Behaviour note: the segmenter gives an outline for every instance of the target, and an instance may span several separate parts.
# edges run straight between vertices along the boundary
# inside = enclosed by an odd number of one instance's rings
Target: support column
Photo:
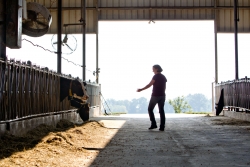
[[[217,40],[217,12],[218,12],[216,8],[217,8],[217,0],[214,1],[215,5],[215,9],[214,14],[215,14],[214,27],[214,38],[215,42],[214,40],[215,48],[215,78],[214,82],[217,83],[218,83],[218,54],[217,45],[218,47]]]
[[[99,81],[99,71],[100,73],[99,68],[99,17],[98,4],[99,4],[98,0],[96,0],[96,9],[97,7],[96,12],[96,82],[98,85]]]
[[[212,112],[215,116],[216,115],[215,104],[215,99],[214,86],[214,84],[216,83],[212,82]]]
[[[234,27],[235,43],[235,80],[238,80],[239,79],[238,72],[238,20],[239,22],[238,16],[238,12],[237,7],[238,9],[238,0],[234,0]]]
[[[1,60],[5,60],[6,58],[6,0],[0,0],[0,58]]]
[[[83,51],[82,49],[82,64],[83,68],[82,71],[83,69],[82,80],[85,81],[86,79],[86,0],[82,0],[82,17],[83,25],[82,29],[83,27],[82,38],[83,45],[82,47]]]
[[[62,46],[61,44],[62,40],[62,0],[57,0],[58,4],[57,17],[58,15],[57,22],[57,31],[58,29],[57,36],[57,43],[58,41],[57,46],[57,73],[60,73],[61,75],[61,68],[62,70],[61,64]]]
[[[217,8],[217,0],[214,0],[214,8],[215,6],[214,13],[215,17],[214,22],[214,36],[215,52],[215,78],[213,83],[212,84],[212,111],[215,116],[216,114],[215,108],[215,104],[217,101],[216,96],[214,94],[214,83],[217,84],[218,82],[218,51],[217,46],[218,48],[217,37],[217,23],[218,19],[217,14],[218,13]]]
[[[212,112],[215,116],[216,115],[215,104],[216,102],[217,104],[217,100],[215,95],[214,97],[214,92],[215,92],[214,88],[214,84],[215,82],[215,86],[218,82],[218,49],[217,34],[217,30],[218,32],[217,27],[218,17],[217,12],[218,14],[217,7],[217,0],[214,0],[214,55],[215,55],[214,59],[215,65],[214,63],[215,71],[214,82],[212,82]]]
[[[215,81],[213,82],[218,83],[218,52],[217,45],[218,47],[217,40],[217,27],[214,36],[215,34],[215,42],[214,40],[215,44]],[[215,26],[217,26],[216,24]]]
[[[239,22],[238,15],[238,0],[234,0],[234,27],[235,43],[235,80],[238,80],[239,79],[238,70],[238,20]],[[236,112],[239,112],[239,108],[236,108]]]

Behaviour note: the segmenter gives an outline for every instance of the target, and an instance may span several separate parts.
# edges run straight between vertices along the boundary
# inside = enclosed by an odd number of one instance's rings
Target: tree
[[[147,113],[148,111],[147,106],[148,108],[148,102],[146,98],[142,97],[137,99],[132,99],[131,103],[130,104],[128,112],[131,113],[139,113],[137,114],[142,113]]]
[[[169,100],[169,104],[173,106],[175,113],[179,113],[188,111],[192,111],[192,109],[190,105],[189,105],[187,101],[186,102],[184,96],[180,96],[182,97],[178,97],[172,100]]]
[[[175,113],[175,112],[172,105],[170,105],[168,101],[165,101],[164,109],[165,113]]]
[[[205,95],[198,93],[196,94],[190,94],[185,98],[186,100],[190,105],[192,107],[193,111],[200,112],[211,111],[212,107],[211,104],[212,106],[211,100],[208,100],[205,96]]]
[[[128,113],[128,107],[130,102],[127,100],[121,100],[117,101],[113,99],[107,99],[106,104],[104,101],[103,104],[104,106],[103,107],[108,110],[109,108],[111,111],[112,112],[117,112]]]
[[[132,99],[132,101],[130,103],[128,112],[131,113],[137,113],[137,108],[138,102],[137,104],[137,99]]]
[[[119,112],[136,113],[147,113],[148,102],[146,98],[142,97],[137,99],[132,99],[131,101],[127,100],[119,100],[117,101],[113,99],[108,99],[107,102],[108,106],[111,108],[112,112]]]
[[[148,113],[148,102],[146,98],[144,97],[140,97],[142,98],[137,99],[138,103],[137,108],[138,113]]]
[[[112,112],[121,113],[127,113],[127,110],[125,106],[121,105],[113,105],[112,107],[111,105],[111,110]]]

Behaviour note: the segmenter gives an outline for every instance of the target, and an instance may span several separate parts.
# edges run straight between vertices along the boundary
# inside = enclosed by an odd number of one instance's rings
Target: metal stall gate
[[[23,62],[11,60],[12,61],[0,61],[0,123],[2,122],[18,120],[28,118],[55,114],[59,113],[63,111],[70,110],[74,111],[74,108],[70,106],[70,101],[66,98],[60,102],[60,78],[65,78],[71,80],[76,79],[65,75],[58,74],[54,71],[34,65],[30,62]],[[99,85],[95,84],[87,84],[87,91],[90,97],[88,101],[90,103],[90,107],[93,106],[98,106],[100,102],[99,93],[100,89]]]
[[[216,97],[217,101],[216,106],[216,115],[219,115],[220,113],[223,109],[223,107],[227,107],[228,110],[231,110],[240,111],[240,109],[245,112],[249,112],[250,108],[250,78],[246,78],[248,77],[237,80],[235,80],[224,82],[222,82],[216,85],[215,89],[216,91]]]

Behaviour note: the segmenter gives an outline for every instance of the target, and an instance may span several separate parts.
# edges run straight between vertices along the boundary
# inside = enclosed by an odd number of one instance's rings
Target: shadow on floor
[[[250,124],[245,122],[243,127],[241,123],[234,123],[240,121],[224,117],[203,117],[205,116],[196,117],[189,116],[187,117],[175,117],[166,119],[166,128],[164,132],[160,132],[158,129],[150,130],[146,129],[150,126],[150,122],[148,118],[105,118],[110,120],[118,119],[116,120],[127,119],[124,124],[103,150],[101,150],[90,166],[92,167],[101,166],[151,166],[231,166],[246,166],[250,164],[249,155],[250,146],[249,142],[250,134],[248,129]],[[159,117],[157,120],[159,126]]]

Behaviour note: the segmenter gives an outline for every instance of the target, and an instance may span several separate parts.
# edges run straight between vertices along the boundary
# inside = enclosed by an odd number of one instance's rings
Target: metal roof
[[[133,21],[140,20],[190,20],[216,20],[215,24],[218,32],[234,32],[234,0],[86,0],[86,29],[87,33],[96,33],[98,20],[120,20],[118,21],[127,20]],[[81,4],[82,0],[62,0],[63,5],[62,12],[62,23],[64,24],[79,23],[81,16]],[[238,0],[240,21],[238,23],[238,32],[250,32],[250,0]],[[26,0],[40,3],[49,9],[53,18],[51,27],[49,33],[57,33],[57,5],[56,0]],[[82,33],[82,28],[78,25],[73,26],[68,26],[66,30],[69,33]]]

